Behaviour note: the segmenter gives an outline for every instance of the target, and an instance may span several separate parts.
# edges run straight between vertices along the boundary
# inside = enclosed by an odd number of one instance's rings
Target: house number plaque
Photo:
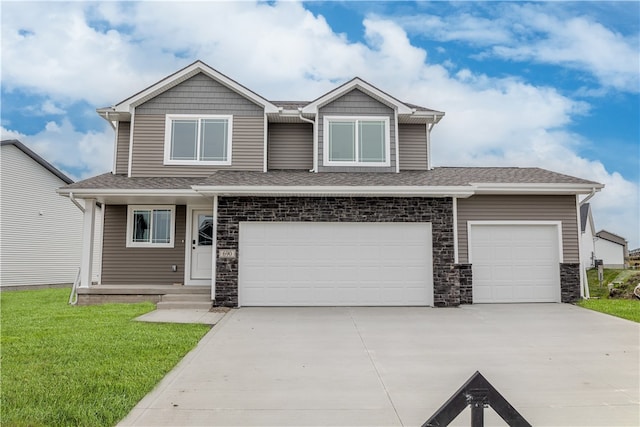
[[[226,259],[232,258],[230,259],[236,258],[236,250],[234,249],[220,249],[219,252],[219,258],[228,258]]]

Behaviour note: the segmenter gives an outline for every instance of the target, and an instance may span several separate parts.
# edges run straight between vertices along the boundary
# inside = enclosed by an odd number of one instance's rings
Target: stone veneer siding
[[[451,198],[435,198],[357,197],[353,198],[343,197],[219,197],[218,202],[217,227],[217,249],[237,249],[237,257],[233,259],[216,259],[216,291],[215,304],[234,307],[238,305],[238,293],[239,223],[247,221],[347,222],[430,222],[432,226],[432,246],[434,295],[434,306],[458,306],[460,302],[460,292],[457,271],[454,264],[453,207]]]
[[[460,290],[460,304],[473,304],[472,283],[472,264],[457,264],[456,269],[458,273],[458,278]]]
[[[561,302],[566,303],[577,302],[580,298],[580,268],[579,263],[561,263],[560,268],[561,301]]]

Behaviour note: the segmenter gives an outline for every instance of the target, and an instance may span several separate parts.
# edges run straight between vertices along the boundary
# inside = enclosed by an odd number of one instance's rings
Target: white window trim
[[[233,123],[233,115],[209,115],[187,114],[167,114],[165,121],[164,161],[164,165],[232,165],[232,145]],[[228,122],[227,145],[227,160],[223,161],[178,160],[171,160],[171,126],[173,120],[186,120],[184,119],[198,120],[198,125],[197,136],[200,137],[200,119],[226,119]],[[200,144],[198,142],[197,147],[198,153],[200,148]]]
[[[126,236],[126,248],[173,248],[175,243],[175,205],[128,205],[127,213]],[[137,242],[133,242],[133,214],[135,210],[170,210],[171,214],[170,227],[170,243]]]
[[[324,116],[323,121],[323,166],[336,166],[349,167],[353,166],[360,167],[387,167],[391,166],[390,155],[391,138],[390,137],[390,119],[386,116]],[[353,122],[362,121],[383,121],[385,124],[385,162],[333,161],[329,160],[329,121]],[[358,152],[357,137],[358,127],[356,122],[356,157]]]

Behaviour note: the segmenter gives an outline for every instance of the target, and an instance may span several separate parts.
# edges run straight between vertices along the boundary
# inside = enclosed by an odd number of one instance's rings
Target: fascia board
[[[83,199],[110,196],[126,197],[131,196],[161,196],[174,197],[197,196],[200,195],[191,189],[182,189],[178,190],[174,189],[84,189],[62,188],[55,191],[62,196],[67,196],[71,193],[73,193],[74,197]]]
[[[279,194],[286,195],[351,195],[374,196],[418,196],[427,197],[431,196],[444,197],[453,197],[466,198],[471,196],[475,193],[471,187],[447,186],[438,187],[418,186],[238,186],[234,185],[224,186],[200,186],[196,185],[191,187],[198,193],[209,195],[217,195],[221,194],[234,195],[253,195],[266,194],[275,195]]]
[[[587,194],[594,190],[598,191],[604,187],[604,184],[578,183],[489,183],[469,183],[476,188],[476,194]]]
[[[227,86],[233,90],[252,100],[254,102],[264,107],[266,113],[274,113],[278,112],[278,108],[270,102],[226,76],[200,61],[197,61],[192,64],[173,74],[161,80],[155,84],[123,101],[113,107],[115,111],[129,112],[137,105],[157,95],[174,86],[179,82],[183,81],[199,72],[203,73]]]
[[[358,78],[356,78],[329,92],[305,106],[301,110],[303,114],[317,114],[318,110],[321,106],[334,100],[353,89],[359,87],[374,94],[384,100],[388,103],[395,106],[399,114],[413,114],[414,110],[403,103],[377,88]]]

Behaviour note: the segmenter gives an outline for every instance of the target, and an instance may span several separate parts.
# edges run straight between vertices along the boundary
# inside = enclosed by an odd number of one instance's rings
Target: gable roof
[[[432,116],[436,124],[444,115],[444,112],[429,109],[400,101],[394,97],[372,85],[358,77],[356,77],[343,84],[305,105],[301,110],[303,114],[316,114],[321,107],[335,100],[349,92],[355,89],[359,90],[384,104],[389,106],[397,111],[399,115]]]
[[[39,164],[44,168],[63,181],[67,184],[72,184],[74,181],[55,167],[41,157],[18,140],[13,139],[11,140],[3,140],[0,142],[0,146],[14,146],[20,150]]]
[[[601,231],[597,232],[596,235],[598,238],[606,240],[615,243],[619,244],[626,247],[627,243],[626,239],[620,236],[602,229]]]
[[[270,113],[277,112],[278,108],[269,101],[232,79],[214,69],[200,60],[198,60],[176,72],[164,78],[156,83],[118,103],[111,107],[103,108],[97,110],[100,115],[105,118],[111,113],[130,113],[137,106],[153,98],[198,74],[202,73],[224,85],[260,106],[265,108],[265,112]]]

